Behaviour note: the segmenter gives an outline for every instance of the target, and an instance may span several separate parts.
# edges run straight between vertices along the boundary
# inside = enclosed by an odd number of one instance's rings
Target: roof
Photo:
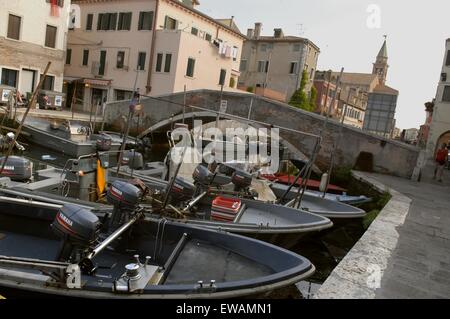
[[[216,21],[229,27],[235,31],[236,32],[241,33],[241,32],[238,27],[234,21],[234,19],[216,19]]]
[[[399,91],[392,88],[388,86],[380,84],[374,88],[373,93],[379,93],[391,95],[398,95],[399,93]]]
[[[340,82],[347,83],[365,85],[369,86],[373,84],[374,82],[378,80],[378,76],[374,74],[364,73],[344,73]],[[331,76],[337,76],[341,73],[337,72],[333,72]]]
[[[320,48],[315,44],[311,41],[309,39],[295,36],[284,36],[279,38],[272,36],[261,36],[257,38],[251,38],[247,39],[250,41],[261,42],[278,42],[283,43],[281,42],[294,43],[296,42],[301,43],[305,43],[309,44],[315,48],[316,50],[320,52]]]
[[[239,31],[237,31],[231,27],[223,23],[222,23],[215,19],[184,3],[179,1],[180,0],[164,0],[169,2],[180,6],[194,13],[199,15],[204,18],[224,28],[238,36],[246,40],[246,36],[244,35]],[[89,3],[97,2],[118,1],[126,1],[124,0],[72,0],[72,3],[84,3],[82,2]],[[199,4],[199,0],[194,0],[195,4]]]
[[[388,58],[387,47],[387,41],[385,40],[382,47],[379,52],[377,56],[377,58],[386,58],[386,59]]]

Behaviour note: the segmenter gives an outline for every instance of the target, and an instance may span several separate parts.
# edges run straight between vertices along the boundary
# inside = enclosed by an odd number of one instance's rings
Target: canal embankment
[[[448,187],[436,182],[418,183],[410,180],[386,175],[358,172],[352,171],[353,177],[381,193],[389,193],[391,198],[372,223],[366,232],[336,267],[314,296],[319,299],[345,299],[408,298],[450,298],[450,223]]]

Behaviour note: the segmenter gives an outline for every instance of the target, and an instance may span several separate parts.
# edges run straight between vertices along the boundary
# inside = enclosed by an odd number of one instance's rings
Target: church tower
[[[386,81],[388,69],[389,67],[388,63],[387,44],[386,36],[382,47],[379,52],[377,56],[376,61],[373,65],[373,70],[372,74],[374,74],[378,75],[379,80],[379,84],[384,85]]]

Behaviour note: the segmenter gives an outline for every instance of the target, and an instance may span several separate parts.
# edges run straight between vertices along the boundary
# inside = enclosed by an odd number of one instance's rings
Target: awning
[[[63,78],[64,82],[70,82],[68,83],[76,82],[96,86],[110,86],[112,81],[113,80],[99,79],[83,78],[66,76]]]
[[[110,86],[112,81],[112,80],[93,79],[87,79],[85,78],[83,82],[85,84],[100,86]]]

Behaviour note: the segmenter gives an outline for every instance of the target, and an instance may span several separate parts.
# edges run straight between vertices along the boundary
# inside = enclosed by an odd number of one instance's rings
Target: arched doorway
[[[450,131],[447,131],[441,135],[437,141],[435,149],[435,155],[437,151],[444,143],[448,146],[450,145]]]

